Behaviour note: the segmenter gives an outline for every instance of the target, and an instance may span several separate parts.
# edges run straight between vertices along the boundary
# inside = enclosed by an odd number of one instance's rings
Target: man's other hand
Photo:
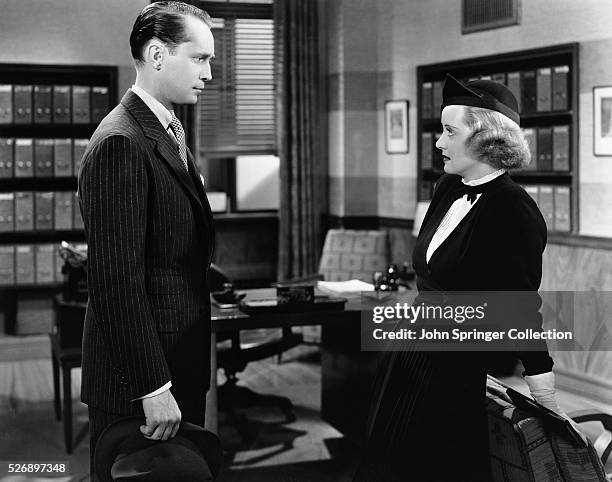
[[[143,409],[146,419],[146,425],[142,425],[140,428],[141,433],[148,439],[153,440],[166,440],[175,436],[178,430],[181,419],[181,412],[170,390],[167,390],[155,396],[142,399]]]

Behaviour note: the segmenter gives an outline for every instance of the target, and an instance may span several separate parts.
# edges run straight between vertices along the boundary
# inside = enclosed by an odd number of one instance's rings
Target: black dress
[[[477,482],[490,480],[485,392],[487,369],[496,354],[488,352],[425,352],[405,351],[384,353],[377,377],[370,414],[368,443],[353,481],[458,481]],[[542,255],[546,242],[546,226],[541,214],[532,198],[505,173],[482,186],[482,195],[465,217],[426,262],[426,251],[437,228],[454,201],[462,184],[459,175],[445,175],[440,179],[417,240],[413,255],[413,265],[417,275],[417,285],[420,295],[433,291],[538,291],[541,279]],[[552,368],[552,360],[543,346],[543,351],[519,353],[528,375],[549,372]],[[531,310],[530,316],[535,317],[535,323],[542,323],[538,310]]]

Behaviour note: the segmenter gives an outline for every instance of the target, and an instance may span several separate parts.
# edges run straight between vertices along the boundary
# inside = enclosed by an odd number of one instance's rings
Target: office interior
[[[412,247],[438,172],[432,143],[439,129],[435,121],[436,95],[447,69],[466,79],[500,75],[506,84],[514,74],[523,82],[526,72],[534,72],[537,93],[541,76],[549,81],[549,108],[535,106],[524,127],[540,146],[549,145],[549,167],[516,174],[516,178],[536,198],[550,220],[541,291],[589,292],[594,294],[579,323],[593,344],[581,351],[561,351],[553,353],[561,406],[569,411],[588,408],[612,415],[612,330],[609,319],[612,287],[612,90],[612,4],[607,0],[448,1],[444,0],[304,0],[315,17],[310,27],[310,132],[314,137],[307,178],[311,215],[302,218],[289,182],[296,180],[282,165],[293,155],[282,135],[283,124],[277,116],[283,93],[271,83],[267,107],[275,116],[244,144],[226,144],[221,131],[210,132],[222,120],[227,93],[220,82],[206,92],[209,112],[199,105],[183,117],[192,121],[190,142],[215,212],[217,246],[214,261],[238,290],[268,287],[274,282],[324,272],[330,282],[358,278],[371,283],[373,271],[384,271],[389,263],[410,269]],[[37,232],[35,219],[30,230],[5,229],[0,235],[0,256],[17,258],[24,249],[35,259],[54,260],[51,277],[38,284],[35,261],[31,281],[21,284],[14,278],[0,287],[0,359],[1,417],[9,429],[0,435],[0,444],[12,458],[69,461],[73,469],[70,480],[88,480],[87,411],[78,400],[79,368],[72,370],[73,453],[66,454],[64,427],[54,414],[49,335],[54,329],[54,301],[64,282],[56,246],[64,239],[78,247],[85,239],[76,213],[62,212],[61,198],[72,208],[68,194],[77,184],[73,173],[46,185],[44,176],[0,178],[0,201],[10,199],[13,214],[19,192],[29,192],[44,205],[44,192],[55,191],[53,213],[68,218],[69,228],[55,229],[55,220]],[[238,384],[291,399],[296,418],[287,422],[275,407],[245,411],[237,421],[219,411],[219,432],[230,440],[223,480],[350,480],[360,442],[352,439],[353,422],[336,418],[346,402],[332,387],[331,415],[322,417],[321,393],[326,363],[325,327],[309,326],[290,330],[300,341],[264,358],[250,361],[238,375]],[[40,85],[40,75],[46,82],[107,88],[110,110],[136,79],[127,39],[135,17],[149,2],[142,0],[0,0],[0,84]],[[264,28],[263,64],[278,67],[273,33],[282,20],[272,0],[191,2],[211,11],[220,38],[234,11],[259,18],[245,23],[245,33]],[[340,269],[322,263],[325,240],[330,233],[383,246],[378,266]],[[508,4],[510,21],[469,29],[463,14],[469,4]],[[87,128],[54,128],[43,135],[70,139],[73,154],[88,133]],[[28,128],[0,125],[0,138],[37,137],[35,122]],[[357,346],[355,357],[334,360],[347,372],[372,369],[372,360],[359,360]],[[566,103],[555,111],[553,78],[558,73],[565,81]],[[223,36],[216,60],[217,73],[236,45]],[[501,369],[503,380],[524,391],[518,367]],[[243,343],[260,343],[272,335],[270,331],[244,330]],[[594,441],[604,429],[593,422],[585,430]],[[402,132],[392,132],[391,114],[401,116]],[[242,423],[249,418],[251,438],[231,424]],[[238,116],[240,98],[233,97],[232,115]],[[285,39],[292,37],[292,29],[280,24]],[[219,368],[219,386],[227,380],[227,373]],[[565,153],[554,159],[557,147]],[[603,466],[612,474],[610,461]]]

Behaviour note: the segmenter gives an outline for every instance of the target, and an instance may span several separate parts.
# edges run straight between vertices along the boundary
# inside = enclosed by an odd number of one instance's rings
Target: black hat
[[[499,112],[512,120],[518,124],[520,123],[520,117],[518,113],[518,103],[514,95],[505,85],[489,80],[478,80],[469,82],[465,85],[449,74],[447,74],[443,90],[443,102],[440,110],[449,105],[461,105],[485,108]]]
[[[94,462],[96,476],[100,482],[115,481],[143,480],[165,482],[170,480],[174,482],[211,481],[215,479],[219,471],[221,463],[221,446],[217,436],[201,427],[187,422],[182,422],[176,436],[165,441],[154,441],[145,438],[138,428],[146,422],[142,416],[133,416],[120,419],[108,426],[102,433],[95,447]]]

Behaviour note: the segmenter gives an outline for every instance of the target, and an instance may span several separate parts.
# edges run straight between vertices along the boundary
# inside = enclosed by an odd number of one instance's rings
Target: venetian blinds
[[[215,157],[238,154],[261,153],[276,153],[275,86],[274,63],[274,27],[272,19],[231,18],[216,19],[212,30],[215,38],[215,58],[212,62],[212,80],[208,82],[199,103],[200,150],[206,157]]]

